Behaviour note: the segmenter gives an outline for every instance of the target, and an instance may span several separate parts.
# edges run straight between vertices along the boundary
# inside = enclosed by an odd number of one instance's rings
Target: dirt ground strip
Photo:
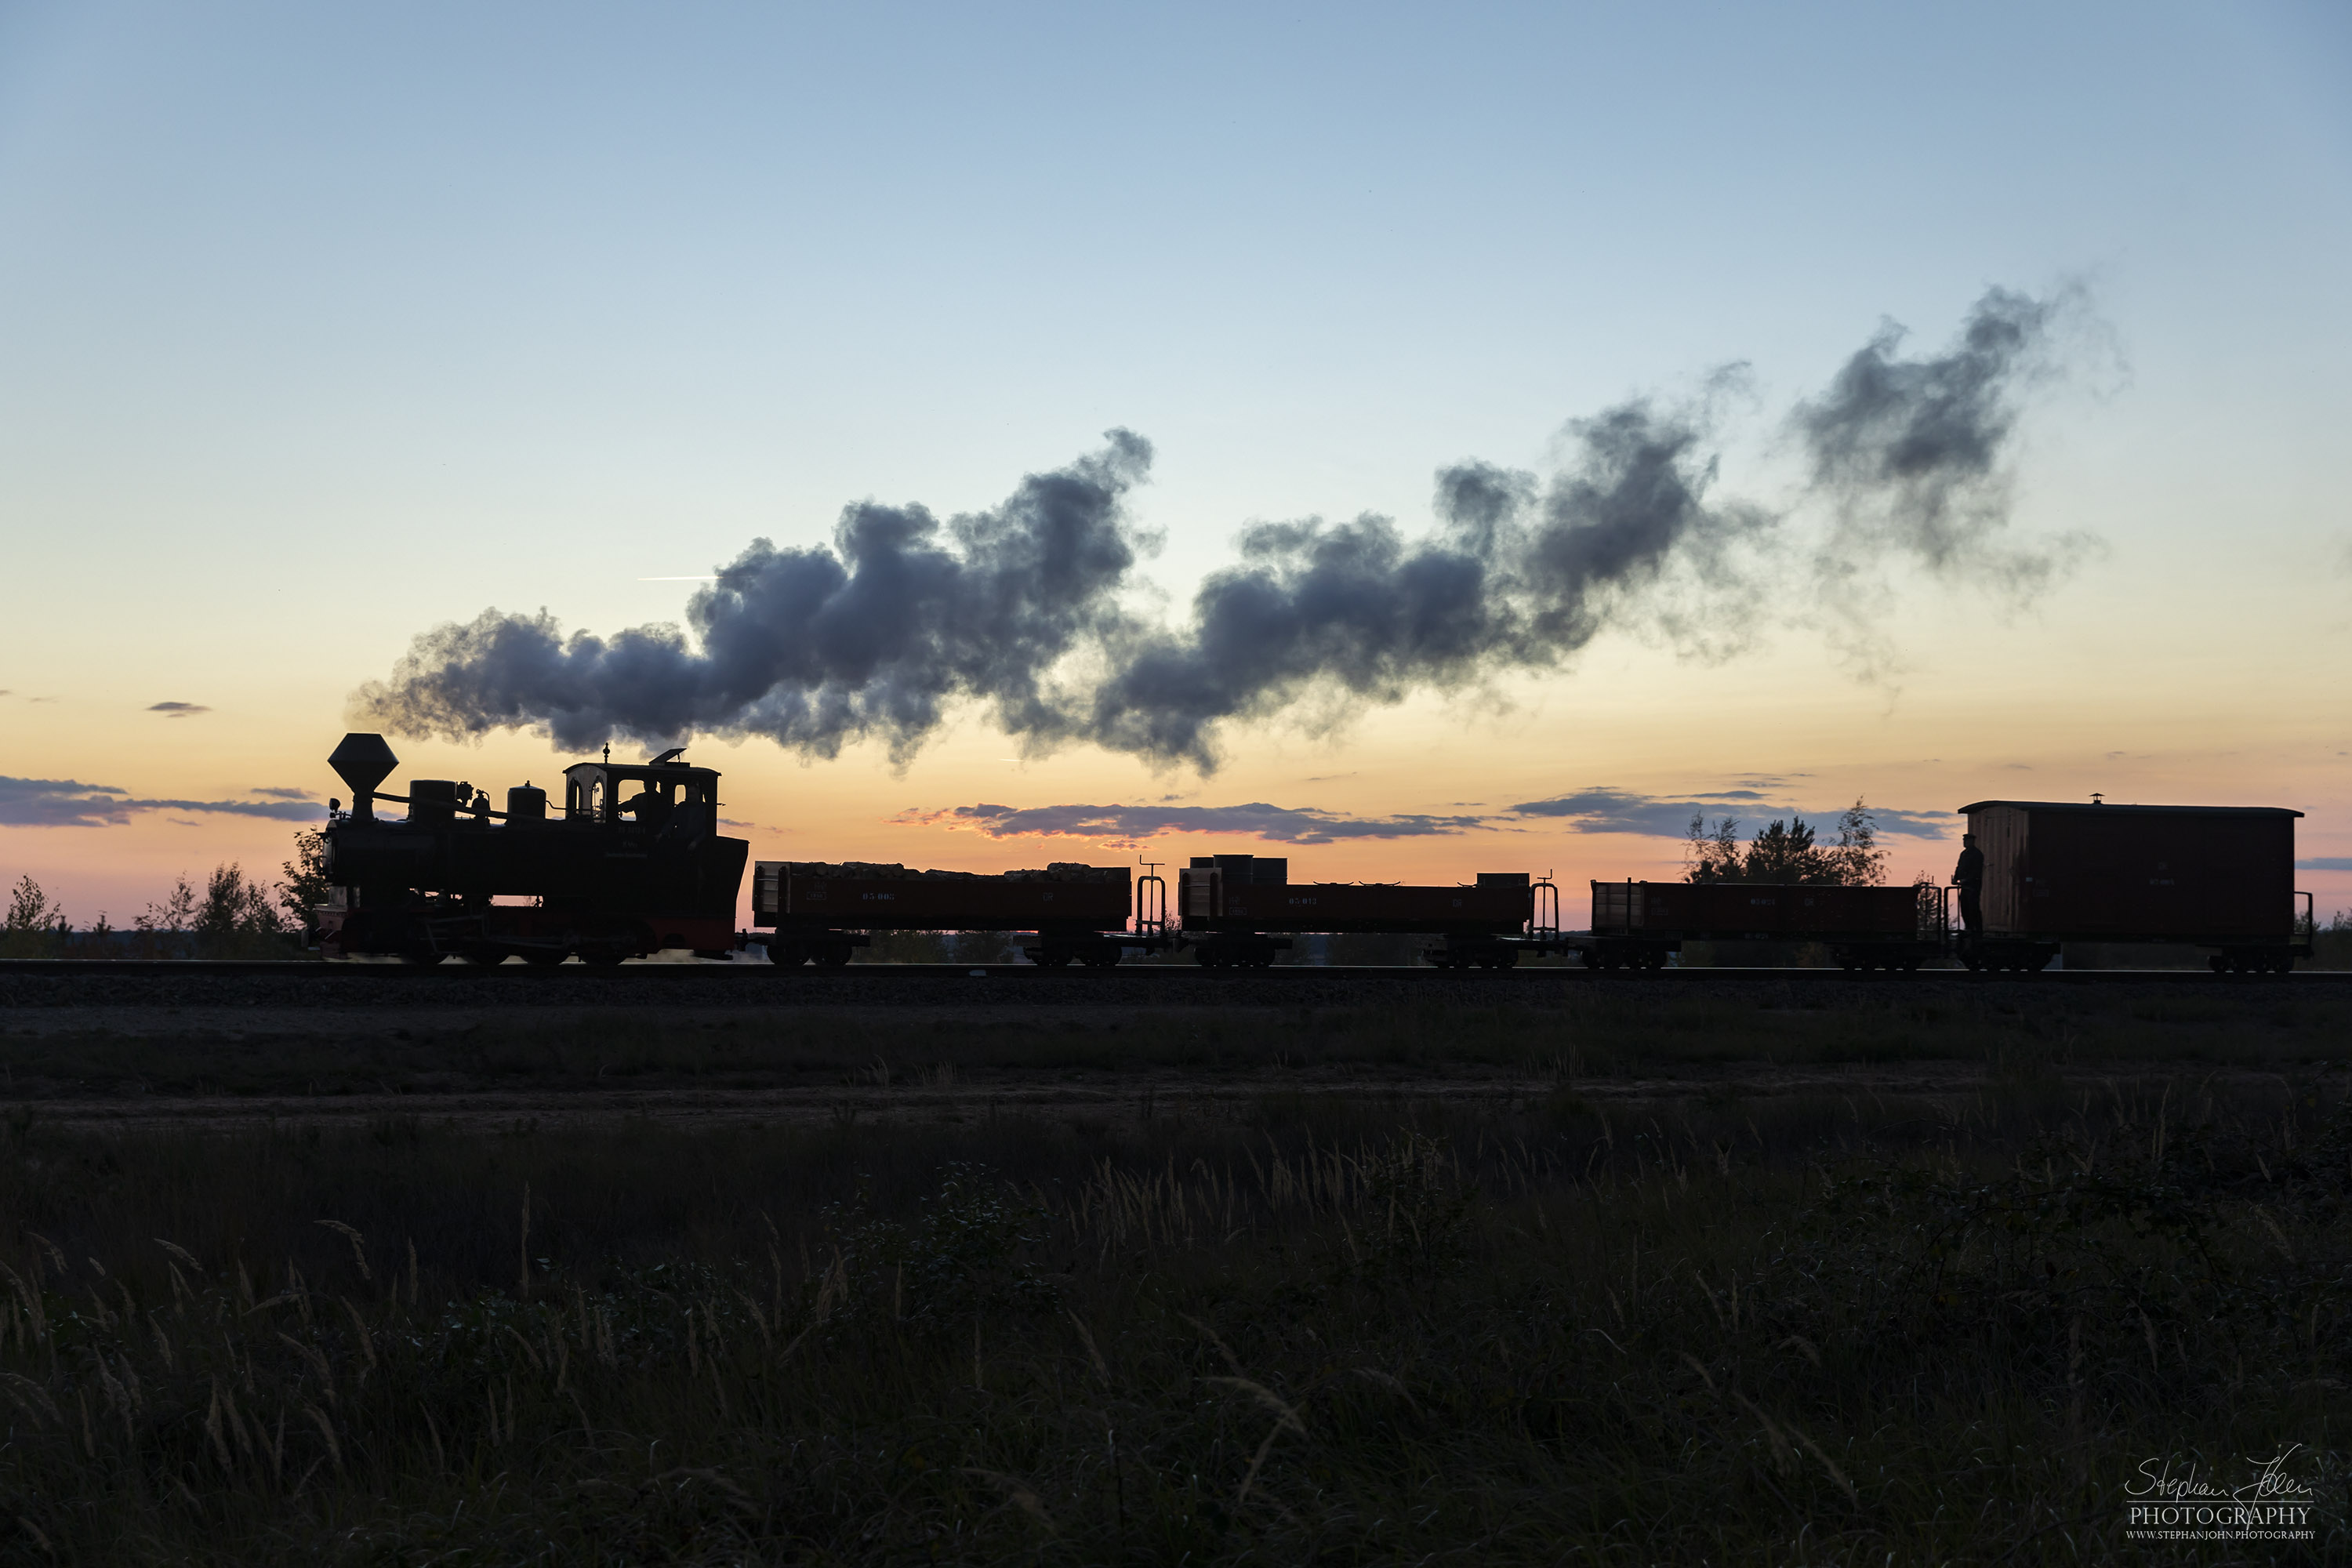
[[[1207,1083],[1198,1074],[1122,1075],[1097,1087],[1019,1074],[990,1075],[978,1081],[734,1090],[677,1089],[234,1097],[144,1097],[26,1101],[7,1105],[10,1116],[81,1131],[228,1132],[308,1127],[358,1130],[404,1119],[465,1131],[590,1129],[648,1121],[676,1128],[960,1124],[1010,1119],[1104,1122],[1171,1120],[1195,1123],[1247,1121],[1270,1094],[1352,1096],[1386,1104],[1508,1109],[1567,1091],[1598,1107],[1632,1109],[1704,1096],[1758,1100],[1807,1096],[1957,1108],[1986,1089],[1981,1068],[1955,1066],[1775,1071],[1769,1077],[1563,1081],[1511,1077],[1433,1079],[1309,1073],[1237,1077]],[[2061,1077],[2070,1088],[2098,1091],[2144,1076],[2170,1076],[2168,1068],[2152,1064]],[[2275,1084],[2275,1073],[2232,1072],[2213,1077]]]
[[[1188,967],[1097,972],[1002,966],[982,971],[875,965],[817,972],[714,963],[625,965],[611,972],[441,969],[416,971],[395,965],[261,965],[77,966],[0,964],[0,1016],[19,1009],[95,1006],[408,1009],[461,1007],[518,1009],[756,1007],[781,1010],[814,1007],[1170,1008],[1412,1005],[1528,1005],[1568,996],[1708,994],[1731,997],[1911,995],[2017,990],[2023,994],[2144,987],[2239,995],[2334,990],[2352,973],[2314,973],[2281,977],[2221,977],[2196,972],[2060,972],[2031,977],[1994,977],[1951,970],[1912,974],[1846,974],[1832,969],[1666,971],[1650,974],[1606,974],[1572,967],[1524,967],[1506,972],[1297,966],[1260,973],[1200,972]]]
[[[360,1129],[404,1120],[471,1131],[582,1129],[647,1121],[676,1127],[964,1124],[998,1120],[1240,1121],[1256,1114],[1270,1096],[1341,1096],[1397,1106],[1507,1109],[1568,1093],[1598,1106],[1635,1106],[1697,1098],[1751,1100],[1809,1096],[1960,1106],[1987,1086],[1982,1060],[1790,1064],[1680,1062],[1668,1076],[1575,1076],[1517,1067],[1344,1060],[1313,1064],[1262,1060],[1181,1066],[1133,1063],[1111,1068],[923,1059],[946,1034],[960,1039],[1109,1032],[1135,1019],[1132,1008],[971,1005],[835,1009],[793,1016],[782,1034],[853,1017],[879,1022],[907,1044],[903,1058],[803,1071],[802,1082],[608,1087],[599,1072],[509,1089],[478,1086],[373,1092],[151,1093],[134,1081],[95,1093],[74,1082],[0,1080],[0,1113],[46,1126],[125,1132],[228,1131],[300,1127]],[[364,1050],[378,1043],[457,1040],[516,1015],[498,1007],[322,1008],[116,1006],[0,1009],[0,1039],[69,1053],[134,1041],[161,1049],[232,1047],[264,1055],[328,1043]],[[2070,1089],[2090,1089],[2179,1073],[2180,1063],[2106,1061],[2054,1076]],[[739,1008],[665,1011],[668,1023],[691,1030],[762,1016]],[[1217,1016],[1236,1026],[1275,1019],[1283,1008],[1225,1008]],[[2214,1076],[2276,1081],[2268,1067],[2220,1068]]]

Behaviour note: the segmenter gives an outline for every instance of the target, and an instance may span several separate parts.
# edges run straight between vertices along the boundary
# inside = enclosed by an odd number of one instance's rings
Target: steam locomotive
[[[855,862],[760,861],[754,877],[753,932],[733,929],[750,845],[719,833],[718,772],[684,763],[679,747],[638,764],[585,761],[565,769],[562,815],[529,783],[508,790],[503,811],[466,782],[414,780],[405,796],[379,791],[398,761],[380,734],[349,733],[328,760],[353,792],[350,811],[332,801],[324,837],[331,895],[314,918],[326,955],[393,954],[405,960],[614,963],[668,948],[723,958],[758,941],[774,963],[840,966],[880,931],[1012,931],[1029,933],[1026,954],[1038,964],[1115,965],[1126,952],[1192,947],[1203,966],[1265,967],[1297,933],[1402,933],[1438,939],[1423,956],[1440,967],[1511,967],[1528,953],[1574,953],[1591,968],[1658,968],[1688,942],[1759,941],[1818,944],[1847,969],[1909,970],[1947,954],[1971,969],[2021,972],[2044,968],[2069,941],[2210,947],[2217,972],[2284,973],[2312,951],[2312,895],[2293,890],[2294,810],[1984,801],[1960,808],[1987,853],[1980,925],[1956,931],[1946,889],[1594,881],[1591,929],[1563,931],[1558,886],[1523,873],[1486,873],[1465,886],[1290,882],[1286,858],[1242,855],[1201,856],[1177,873],[1174,900],[1160,876],[1071,863],[990,875]],[[404,820],[379,820],[373,807],[384,800],[407,805]]]
[[[750,846],[719,832],[717,772],[683,763],[676,748],[638,765],[589,761],[565,769],[562,816],[551,816],[547,793],[529,784],[508,789],[503,811],[464,781],[415,780],[404,797],[378,791],[398,760],[380,734],[347,734],[328,761],[353,793],[349,812],[333,801],[325,830],[325,868],[334,891],[314,919],[325,955],[389,954],[426,965],[451,957],[493,964],[515,955],[535,964],[556,964],[575,954],[591,964],[611,964],[666,948],[723,958],[733,952],[735,903]],[[406,805],[405,820],[382,821],[373,808],[381,800]]]

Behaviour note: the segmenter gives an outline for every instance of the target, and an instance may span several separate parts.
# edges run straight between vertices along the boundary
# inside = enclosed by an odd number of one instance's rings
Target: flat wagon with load
[[[1822,944],[1843,968],[1912,970],[1944,949],[1940,900],[1922,898],[1915,887],[1712,882],[1594,881],[1591,933],[1562,938],[1558,944],[1580,952],[1591,968],[1664,968],[1668,955],[1690,942],[1755,941]]]
[[[1299,934],[1412,934],[1444,938],[1424,955],[1440,967],[1509,967],[1517,963],[1532,910],[1531,881],[1527,873],[1484,873],[1467,886],[1377,883],[1292,883],[1286,858],[1222,855],[1196,858],[1178,873],[1177,906],[1182,936],[1196,945],[1198,963],[1210,967],[1265,967]]]
[[[1116,965],[1126,947],[1160,945],[1153,933],[1127,931],[1131,908],[1130,868],[1068,863],[997,873],[912,869],[898,863],[760,861],[754,868],[753,923],[772,932],[767,945],[772,963],[842,965],[877,931],[1013,931],[1030,937],[1024,949],[1036,963],[1058,966],[1078,961],[1095,968]]]

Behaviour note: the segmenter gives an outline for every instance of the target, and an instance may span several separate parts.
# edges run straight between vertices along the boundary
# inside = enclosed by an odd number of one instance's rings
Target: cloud
[[[2341,871],[2352,871],[2352,858],[2341,857],[2316,857],[2297,859],[2294,863],[2295,868],[2305,870]]]
[[[1602,785],[1563,795],[1514,805],[1508,809],[1513,816],[1565,821],[1579,833],[1613,833],[1681,839],[1687,836],[1692,816],[1767,819],[1802,816],[1816,826],[1834,826],[1845,807],[1822,812],[1795,811],[1783,805],[1765,805],[1770,798],[1755,790],[1737,789],[1716,793],[1702,799],[1678,799],[1643,795]],[[1950,813],[1915,812],[1873,806],[1868,808],[1880,832],[1890,836],[1935,837],[1948,833],[1954,820]]]
[[[308,801],[311,798],[311,792],[298,788],[279,786],[257,786],[247,790],[247,794],[278,800]]]
[[[208,712],[212,710],[208,706],[181,701],[162,701],[151,705],[146,711],[164,714],[173,718],[182,718]]]
[[[1903,329],[1888,323],[1847,359],[1829,386],[1787,416],[1810,470],[1795,506],[1783,510],[1718,494],[1721,407],[1745,374],[1727,366],[1684,403],[1633,396],[1565,425],[1556,462],[1540,473],[1464,459],[1435,472],[1433,531],[1414,537],[1381,514],[1252,522],[1174,622],[1139,614],[1137,564],[1158,542],[1129,518],[1128,496],[1148,478],[1153,449],[1139,435],[1113,429],[1099,450],[1024,479],[999,507],[941,521],[922,505],[859,501],[842,511],[830,546],[781,550],[759,539],[689,598],[685,625],[567,634],[554,616],[488,611],[418,635],[387,679],[352,693],[353,727],[460,739],[525,728],[582,751],[624,735],[663,746],[695,735],[764,736],[813,759],[872,738],[902,767],[961,706],[979,707],[1030,756],[1077,742],[1212,773],[1235,725],[1280,722],[1327,734],[1368,710],[1425,693],[1481,695],[1511,673],[1559,673],[1607,630],[1663,639],[1691,657],[1731,658],[1772,623],[1819,624],[1870,673],[1892,661],[1880,631],[1895,568],[1922,565],[1947,584],[1979,583],[2015,600],[2046,588],[2081,552],[2082,541],[2018,542],[2006,534],[2016,432],[2031,388],[2056,374],[2090,318],[2079,289],[2041,299],[1995,288],[1975,303],[1950,348],[1925,359],[1902,356]]]
[[[985,804],[933,811],[908,810],[891,820],[900,824],[943,826],[978,832],[991,837],[1086,837],[1126,847],[1167,835],[1229,835],[1300,845],[1316,845],[1359,839],[1392,839],[1457,835],[1491,827],[1491,817],[1410,814],[1379,817],[1253,803],[1234,805],[1204,807],[1068,805],[1025,808]]]
[[[250,816],[284,821],[313,821],[324,815],[319,805],[286,799],[260,801],[203,801],[137,798],[120,789],[67,780],[42,780],[0,776],[0,826],[120,826],[139,814],[167,811],[195,812]]]

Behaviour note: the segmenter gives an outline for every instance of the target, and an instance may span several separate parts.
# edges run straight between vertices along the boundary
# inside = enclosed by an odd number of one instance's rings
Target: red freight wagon
[[[2065,941],[2179,943],[2216,948],[2215,969],[2286,972],[2296,955],[2309,955],[2310,895],[2294,889],[2294,822],[2302,813],[2277,807],[2163,806],[1984,800],[1960,808],[1986,859],[1982,893],[1983,931],[1963,933],[1959,953],[1973,967],[2040,969]]]
[[[1198,942],[1202,964],[1264,966],[1288,942],[1266,933],[1381,933],[1444,936],[1447,944],[1429,955],[1444,967],[1480,963],[1506,968],[1517,961],[1517,950],[1501,939],[1517,939],[1526,931],[1533,905],[1529,877],[1523,873],[1480,875],[1475,884],[1459,886],[1289,882],[1286,859],[1229,855],[1199,858],[1178,872],[1178,911],[1182,931]]]
[[[1130,910],[1130,870],[1126,867],[1097,868],[1069,863],[992,875],[940,871],[912,871],[898,865],[763,861],[755,866],[753,924],[774,929],[778,939],[769,948],[775,963],[841,964],[875,931],[1033,931],[1040,940],[1030,954],[1040,963],[1059,965],[1078,959],[1097,967],[1118,963]]]
[[[1656,968],[1685,942],[1755,940],[1823,942],[1844,967],[1914,967],[1938,950],[1941,928],[1931,911],[1924,922],[1918,892],[1911,887],[1613,881],[1592,881],[1592,938],[1578,943],[1594,967]]]

